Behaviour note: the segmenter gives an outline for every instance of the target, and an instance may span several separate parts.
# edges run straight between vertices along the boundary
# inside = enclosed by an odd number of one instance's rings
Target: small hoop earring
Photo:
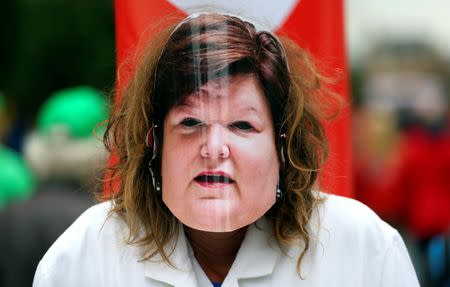
[[[281,200],[283,197],[283,193],[279,185],[279,183],[277,183],[276,192],[276,202],[282,201]]]

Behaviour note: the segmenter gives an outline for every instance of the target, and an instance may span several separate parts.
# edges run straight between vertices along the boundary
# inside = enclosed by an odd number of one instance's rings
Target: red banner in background
[[[117,75],[118,86],[116,90],[120,91],[129,80],[135,66],[134,60],[138,50],[145,44],[145,41],[149,39],[158,32],[158,24],[168,16],[184,16],[185,14],[168,2],[163,0],[115,0],[115,21],[118,77]],[[120,98],[120,93],[118,93],[117,102]]]
[[[348,107],[330,124],[326,128],[330,146],[330,157],[322,173],[323,179],[321,183],[323,189],[332,193],[353,197],[352,160],[350,102],[348,67],[345,41],[344,24],[344,11],[343,0],[302,0],[294,9],[280,29],[280,31],[290,36],[302,47],[309,51],[314,57],[319,67],[325,68],[328,75],[332,68],[331,76],[339,81],[332,87],[335,92],[347,99]]]
[[[340,80],[332,89],[349,100],[347,63],[344,34],[343,13],[343,0],[305,0],[301,1],[289,0],[279,4],[281,9],[289,9],[289,11],[278,13],[275,33],[281,32],[290,36],[302,47],[308,50],[318,61],[319,65],[341,71]],[[122,89],[129,79],[135,66],[133,57],[146,41],[152,37],[158,30],[158,24],[168,17],[178,15],[186,15],[183,9],[172,3],[195,4],[193,3],[204,4],[206,1],[197,1],[191,0],[182,2],[178,1],[154,0],[115,0],[116,37],[117,49],[118,77],[118,92]],[[349,113],[343,113],[327,127],[327,133],[330,141],[331,155],[323,173],[324,177],[321,183],[323,189],[332,193],[348,196],[352,196],[350,122]],[[248,1],[248,3],[259,3],[259,8],[253,9],[252,14],[261,9],[269,16],[271,11],[260,6],[268,3],[253,1]],[[226,5],[224,0],[224,6],[229,7],[240,1],[228,1]],[[120,101],[120,91],[117,96],[117,101]]]

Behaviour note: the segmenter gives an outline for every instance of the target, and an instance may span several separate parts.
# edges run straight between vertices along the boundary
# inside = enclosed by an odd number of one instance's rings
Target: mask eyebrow
[[[248,106],[250,107],[244,107],[243,109],[239,109],[245,113],[250,113],[255,115],[261,120],[263,120],[263,118],[259,110],[252,106]]]
[[[182,99],[180,102],[175,105],[175,107],[180,106],[186,106],[191,107],[197,105],[200,101],[201,95],[199,91],[195,91]]]
[[[190,114],[193,112],[191,112],[195,107],[192,105],[184,103],[181,103],[173,107],[171,112],[175,115],[182,114],[182,113],[186,113]]]

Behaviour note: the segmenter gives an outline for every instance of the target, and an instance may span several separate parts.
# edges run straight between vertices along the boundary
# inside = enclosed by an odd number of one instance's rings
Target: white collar
[[[251,224],[248,228],[244,239],[235,259],[224,282],[235,281],[236,285],[238,279],[243,279],[260,277],[268,275],[272,273],[276,262],[281,252],[273,236],[272,225],[269,220],[265,218],[261,218],[255,223]],[[193,270],[193,264],[190,257],[190,247],[184,234],[182,224],[179,224],[179,231],[177,240],[172,240],[165,248],[169,252],[176,241],[176,245],[173,252],[169,257],[170,261],[178,268],[173,268],[163,261],[161,256],[158,254],[150,260],[143,262],[146,277],[176,286],[196,286],[195,272]]]

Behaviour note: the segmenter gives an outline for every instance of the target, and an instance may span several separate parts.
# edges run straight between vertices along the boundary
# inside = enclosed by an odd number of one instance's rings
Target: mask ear
[[[152,155],[150,160],[148,164],[148,168],[150,172],[152,178],[152,182],[155,192],[156,196],[161,194],[161,179],[159,173],[156,172],[154,167],[153,162],[157,155],[158,150],[157,143],[157,138],[156,136],[157,132],[157,128],[158,126],[153,124],[147,133],[145,141],[146,145],[147,148],[152,150]]]
[[[279,156],[281,163],[281,168],[285,168],[286,162],[286,158],[285,154],[286,148],[286,137],[287,139],[286,133],[281,133],[279,136],[280,156],[279,154]]]
[[[287,159],[286,152],[287,148],[286,145],[286,141],[287,137],[286,133],[281,133],[280,131],[279,140],[279,157],[281,164],[279,172],[279,178],[276,189],[276,202],[279,202],[283,200],[284,194],[283,189],[285,189],[285,177],[286,157]]]
[[[158,126],[153,124],[152,125],[148,132],[147,133],[145,141],[146,145],[147,148],[152,150],[152,155],[151,160],[152,162],[155,158],[157,154],[157,147],[156,130]]]

